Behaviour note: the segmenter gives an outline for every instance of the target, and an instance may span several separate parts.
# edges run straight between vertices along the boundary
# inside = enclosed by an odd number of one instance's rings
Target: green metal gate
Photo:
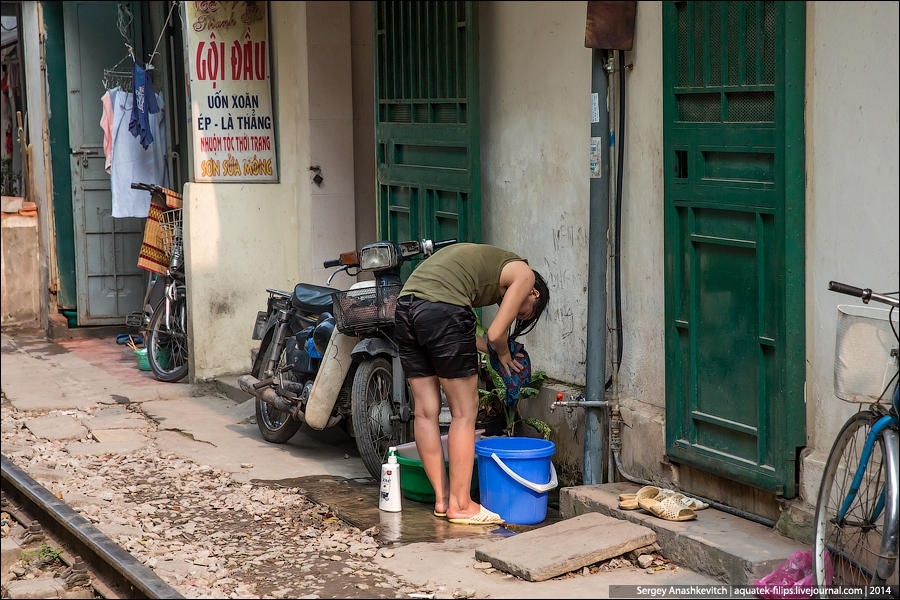
[[[461,241],[480,242],[480,181],[477,6],[473,2],[435,1],[422,2],[380,1],[375,3],[374,18],[376,167],[379,237],[398,241],[425,238],[438,240],[456,238]]]
[[[804,375],[804,139],[803,135],[805,6],[803,2],[665,2],[663,6],[666,317],[666,451],[673,460],[789,498],[797,495],[797,449],[805,444]]]

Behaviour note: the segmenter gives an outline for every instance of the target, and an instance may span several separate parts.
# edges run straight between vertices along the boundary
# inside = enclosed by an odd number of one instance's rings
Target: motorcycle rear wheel
[[[378,481],[381,476],[381,466],[385,461],[389,447],[399,445],[411,441],[412,421],[402,422],[399,407],[393,400],[393,376],[391,362],[383,357],[379,357],[372,360],[365,360],[358,365],[354,378],[351,396],[353,430],[360,455],[369,473]]]
[[[287,442],[299,429],[302,423],[293,418],[290,413],[278,409],[258,398],[255,403],[257,425],[262,436],[267,442],[281,444]],[[251,374],[259,379],[271,346],[274,342],[274,336],[275,328],[271,328],[263,337]],[[276,368],[284,366],[286,359],[286,349],[282,349]]]
[[[149,323],[146,347],[148,362],[157,379],[164,382],[178,382],[188,374],[187,304],[185,295],[179,290],[176,298],[169,301],[168,311],[165,297],[160,301],[154,309]]]

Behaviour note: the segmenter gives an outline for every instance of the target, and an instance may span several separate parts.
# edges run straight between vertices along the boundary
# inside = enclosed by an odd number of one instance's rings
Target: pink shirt
[[[107,173],[111,173],[112,153],[112,143],[113,105],[110,91],[108,91],[101,97],[102,113],[99,125],[103,131],[103,143],[105,158],[105,169]]]

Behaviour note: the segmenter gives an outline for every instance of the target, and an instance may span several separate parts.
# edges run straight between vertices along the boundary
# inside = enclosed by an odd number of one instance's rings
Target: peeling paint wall
[[[523,339],[535,367],[547,372],[549,377],[584,386],[586,348],[588,236],[591,50],[584,47],[586,2],[533,2],[529,3],[479,2],[480,31],[482,192],[483,241],[517,252],[544,276],[550,289],[550,304],[536,329]],[[484,309],[485,322],[489,322],[496,310]]]

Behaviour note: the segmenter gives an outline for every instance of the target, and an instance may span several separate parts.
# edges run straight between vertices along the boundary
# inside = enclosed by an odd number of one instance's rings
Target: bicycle
[[[166,382],[178,382],[188,374],[188,323],[182,223],[183,208],[168,208],[160,213],[158,224],[158,248],[168,263],[164,275],[154,282],[154,286],[162,286],[162,297],[153,308],[149,320],[145,337],[148,362],[157,379]],[[148,191],[152,194],[181,198],[177,193],[157,185],[132,182],[131,188]]]
[[[865,590],[866,597],[891,596],[892,591],[888,586],[897,586],[898,503],[900,499],[898,467],[898,412],[900,408],[897,364],[899,339],[896,317],[898,299],[864,289],[831,281],[828,290],[860,298],[866,306],[871,300],[888,305],[891,309],[852,305],[840,306],[838,334],[835,349],[834,394],[844,401],[860,403],[860,409],[845,422],[833,444],[826,463],[816,504],[814,524],[814,580],[818,596],[842,595],[852,590]]]

